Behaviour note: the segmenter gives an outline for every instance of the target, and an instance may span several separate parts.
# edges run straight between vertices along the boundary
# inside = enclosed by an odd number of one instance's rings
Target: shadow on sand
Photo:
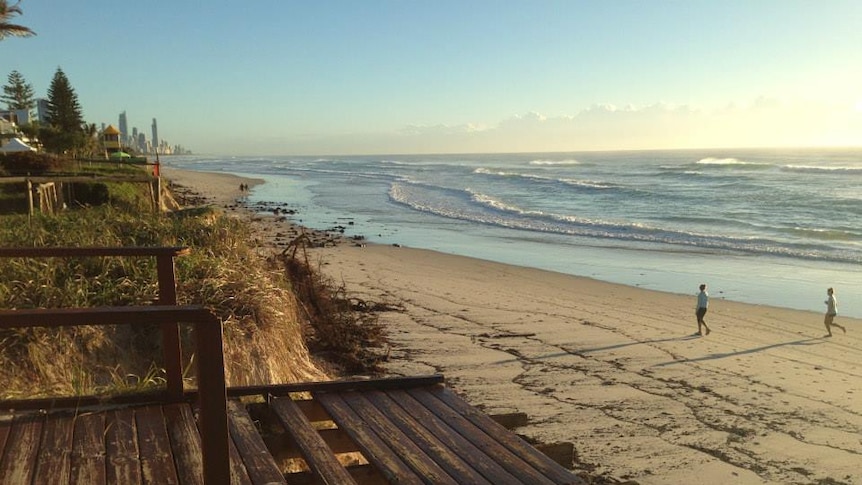
[[[679,337],[639,341],[635,341],[595,348],[564,351],[533,358],[530,360],[539,360],[548,359],[570,355],[578,355],[583,356],[590,353],[612,350],[633,346],[675,341],[686,341],[701,338],[698,334]],[[521,359],[514,358],[493,362],[493,364],[502,364],[514,362]]]
[[[695,358],[679,359],[654,365],[653,367],[662,367],[677,364],[691,363],[718,359],[749,354],[763,351],[775,348],[787,346],[803,346],[816,345],[824,342],[826,337],[819,337],[772,344],[739,351],[722,353],[715,353]]]

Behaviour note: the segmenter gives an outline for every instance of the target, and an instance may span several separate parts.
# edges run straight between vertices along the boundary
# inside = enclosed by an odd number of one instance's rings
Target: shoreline
[[[709,337],[695,337],[694,295],[680,295],[419,249],[345,242],[309,251],[329,276],[343,284],[349,293],[371,301],[398,302],[405,310],[379,315],[389,332],[392,349],[386,372],[393,375],[445,374],[447,385],[487,413],[525,412],[531,422],[515,432],[542,442],[573,442],[579,469],[647,484],[685,484],[695,477],[703,484],[810,483],[829,478],[836,483],[861,483],[857,466],[862,452],[862,406],[857,398],[862,391],[862,321],[838,316],[849,332],[825,339],[822,313],[712,299],[706,319],[714,331]],[[288,238],[289,226],[301,231],[285,216],[255,216],[242,204],[239,184],[261,182],[227,174],[183,171],[167,168],[163,175],[230,210],[246,211],[276,247]]]

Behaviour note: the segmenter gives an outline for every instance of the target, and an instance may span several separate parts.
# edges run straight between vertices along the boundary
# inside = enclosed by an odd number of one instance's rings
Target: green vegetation
[[[144,166],[126,163],[110,162],[102,160],[73,160],[60,156],[31,152],[16,152],[0,156],[0,176],[36,177],[69,176],[86,176],[88,180],[65,181],[58,177],[52,180],[56,182],[58,195],[63,194],[63,200],[69,207],[94,206],[107,204],[133,211],[152,211],[154,204],[146,187],[141,187],[141,177],[145,182],[149,175]],[[0,214],[17,213],[27,213],[29,205],[26,182],[0,183]],[[140,180],[136,183],[126,182],[103,183],[94,178],[102,175],[107,175]],[[149,197],[142,197],[142,189]]]
[[[53,153],[64,154],[80,154],[88,144],[88,140],[96,133],[90,133],[90,127],[86,126],[83,119],[82,112],[76,93],[62,69],[58,68],[48,89],[47,108],[47,126],[39,128],[39,137],[46,150]]]
[[[27,83],[22,74],[15,69],[8,75],[8,84],[3,87],[3,95],[0,95],[0,100],[7,102],[7,107],[11,110],[31,109],[35,107],[34,92],[31,84]]]
[[[253,245],[249,226],[240,220],[206,208],[163,214],[131,208],[149,197],[138,184],[105,183],[103,190],[109,194],[110,203],[84,209],[62,211],[56,215],[0,215],[0,247],[189,246],[193,252],[176,260],[179,304],[202,304],[214,310],[224,323],[226,372],[230,386],[322,379],[326,377],[307,350],[305,332],[315,335],[316,347],[337,350],[336,369],[372,372],[378,362],[368,349],[383,342],[382,331],[368,315],[353,315],[338,290],[321,278],[305,264],[285,255],[260,256],[269,251]],[[156,328],[130,328],[127,324],[104,328],[80,327],[65,329],[0,329],[0,398],[122,392],[162,384],[160,334]],[[154,258],[61,258],[33,259],[19,258],[0,260],[0,309],[80,307],[151,304],[157,297],[156,267]],[[291,276],[302,273],[304,291],[297,292]],[[316,332],[318,325],[340,325],[341,331]],[[183,348],[191,352],[190,335],[183,333]],[[186,355],[186,366],[194,362],[194,356]]]
[[[22,10],[17,6],[20,1],[10,6],[6,0],[0,0],[0,40],[8,36],[12,36],[25,37],[35,35],[33,31],[27,27],[11,23],[12,17],[22,14]]]
[[[99,131],[94,123],[85,123],[77,94],[62,69],[58,68],[53,77],[47,93],[47,110],[44,123],[32,120],[18,124],[17,131],[37,146],[41,145],[47,152],[78,157],[91,157],[104,155]],[[9,74],[8,83],[4,87],[0,100],[5,101],[9,110],[31,110],[35,104],[33,88],[16,69]]]

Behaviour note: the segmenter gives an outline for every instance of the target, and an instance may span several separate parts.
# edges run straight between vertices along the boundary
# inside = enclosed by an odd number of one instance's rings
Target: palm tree
[[[27,27],[10,23],[9,22],[13,16],[22,14],[22,10],[18,6],[20,0],[13,5],[9,6],[7,0],[0,0],[0,40],[1,40],[8,36],[26,37],[36,35],[33,31]]]

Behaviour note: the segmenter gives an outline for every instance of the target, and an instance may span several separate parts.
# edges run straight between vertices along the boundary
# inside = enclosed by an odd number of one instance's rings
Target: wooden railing
[[[221,322],[213,313],[201,306],[177,306],[177,300],[174,257],[188,254],[190,249],[179,247],[159,247],[153,248],[127,247],[123,248],[0,248],[0,257],[26,257],[30,258],[65,257],[134,257],[147,256],[156,258],[159,290],[158,304],[150,306],[44,309],[0,310],[0,329],[39,327],[59,327],[127,324],[132,325],[157,324],[161,327],[166,374],[166,389],[161,395],[151,396],[160,401],[177,402],[185,400],[182,371],[182,352],[179,334],[179,323],[193,324],[195,334],[195,352],[198,357],[197,368],[198,389],[196,395],[200,409],[200,424],[205,484],[229,483],[229,444],[222,332]],[[72,403],[82,405],[88,402],[105,402],[103,398],[92,396],[60,398],[0,402],[4,408],[32,408],[33,404],[57,407]],[[134,402],[134,396],[125,396],[115,400]]]
[[[176,280],[174,258],[189,254],[190,249],[185,247],[143,247],[85,248],[43,247],[41,248],[0,248],[0,258],[20,257],[25,258],[36,258],[105,257],[156,257],[159,294],[158,295],[158,305],[177,305]],[[182,351],[180,343],[179,326],[168,322],[162,324],[162,341],[164,364],[167,380],[167,391],[171,400],[178,401],[183,398],[182,363]]]
[[[170,327],[177,328],[179,323],[193,324],[196,337],[198,396],[200,412],[200,428],[203,459],[204,479],[207,484],[225,483],[225,477],[230,477],[226,394],[221,323],[211,312],[200,306],[129,306],[123,307],[11,310],[0,310],[0,328],[57,327],[124,324],[135,325],[161,323],[163,328]],[[0,401],[0,406],[7,408],[13,403],[8,401]]]

